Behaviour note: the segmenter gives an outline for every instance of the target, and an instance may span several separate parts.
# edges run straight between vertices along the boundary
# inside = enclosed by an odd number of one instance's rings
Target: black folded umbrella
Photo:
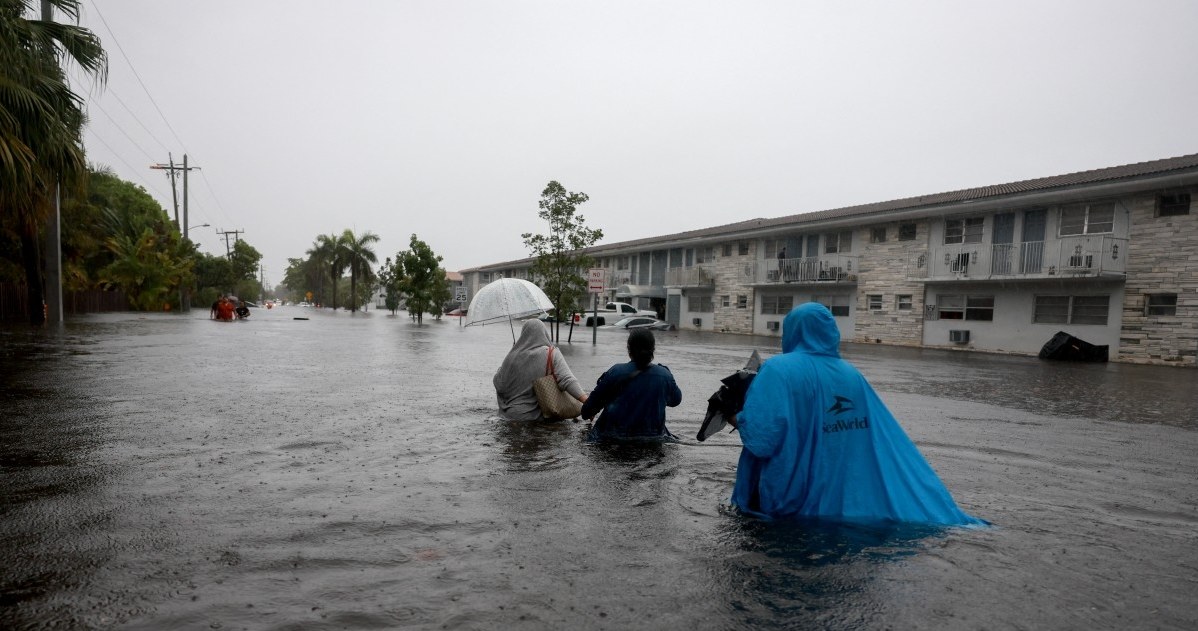
[[[755,349],[744,368],[721,380],[722,385],[708,400],[708,408],[705,418],[697,435],[697,440],[702,441],[722,430],[727,425],[736,426],[735,417],[743,407],[746,393],[761,364],[759,353]]]

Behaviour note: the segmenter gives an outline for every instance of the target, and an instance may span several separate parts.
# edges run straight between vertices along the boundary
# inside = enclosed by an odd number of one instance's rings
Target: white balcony
[[[1044,241],[986,245],[982,244],[947,245],[913,255],[908,262],[907,276],[911,279],[934,280],[1077,277],[1112,278],[1125,276],[1127,239],[1101,235],[1064,237],[1050,241]]]
[[[710,269],[705,266],[694,266],[690,267],[667,269],[665,279],[665,286],[672,287],[710,287],[714,286],[714,277]]]
[[[859,256],[838,255],[815,257],[769,260],[758,266],[757,284],[766,284],[844,282],[856,282]]]

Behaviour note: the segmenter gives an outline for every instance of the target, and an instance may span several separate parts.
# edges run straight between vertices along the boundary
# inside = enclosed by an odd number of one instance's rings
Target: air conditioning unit
[[[955,343],[968,343],[970,340],[970,330],[949,330],[949,341]]]
[[[957,254],[955,258],[951,259],[950,267],[950,271],[954,273],[967,274],[970,261],[970,253],[966,252],[962,252]]]
[[[1093,255],[1086,254],[1088,255],[1074,255],[1069,257],[1068,267],[1077,268],[1093,268]]]
[[[702,318],[692,318],[692,325],[697,328],[701,328],[702,324]]]
[[[770,321],[766,323],[767,331],[776,332],[780,330],[780,322],[776,321]]]

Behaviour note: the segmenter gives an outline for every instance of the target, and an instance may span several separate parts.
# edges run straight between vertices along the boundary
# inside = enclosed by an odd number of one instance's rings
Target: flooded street
[[[755,522],[727,511],[740,444],[735,433],[694,441],[710,393],[757,348],[765,357],[777,352],[778,340],[686,332],[658,332],[657,361],[671,367],[685,398],[667,417],[681,443],[619,448],[585,443],[586,423],[526,424],[497,419],[491,378],[513,341],[507,325],[461,328],[455,319],[416,326],[407,317],[282,307],[256,310],[247,322],[218,323],[199,310],[187,315],[112,314],[79,318],[46,332],[8,324],[0,333],[0,629],[553,629],[704,628],[953,629],[1193,629],[1198,622],[1198,370],[1127,365],[1046,363],[1033,358],[860,345],[844,345],[843,354],[869,378],[964,510],[996,525],[985,530],[871,529],[829,525]],[[562,351],[587,389],[610,364],[626,360],[621,332],[578,330]]]

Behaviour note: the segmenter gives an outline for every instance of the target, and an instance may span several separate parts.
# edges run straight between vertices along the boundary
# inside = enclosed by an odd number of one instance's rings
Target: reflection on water
[[[574,447],[575,425],[569,421],[551,422],[530,422],[510,421],[499,416],[488,417],[484,422],[492,427],[495,443],[499,446],[503,461],[507,463],[506,470],[510,472],[529,471],[543,471],[562,468],[568,461],[563,452],[569,442],[569,447]]]
[[[1055,416],[1072,416],[1131,423],[1153,423],[1198,429],[1198,390],[1193,370],[1187,369],[1108,363],[1086,363],[1043,361],[1034,358],[919,349],[907,349],[849,346],[844,356],[858,365],[877,389],[1010,406],[1039,414]]]
[[[874,628],[885,625],[884,608],[873,601],[870,584],[876,579],[882,566],[916,555],[923,549],[928,539],[943,535],[944,530],[932,527],[891,524],[846,524],[808,520],[764,521],[745,518],[726,523],[719,530],[720,542],[733,553],[722,557],[709,570],[715,582],[729,595],[738,620],[747,626],[768,625],[779,619],[840,628]]]
[[[215,323],[203,317],[116,314],[72,320],[61,331],[0,328],[0,628],[572,628],[1124,628],[1128,619],[1163,628],[1194,628],[1191,587],[1198,579],[1191,525],[1198,522],[1194,371],[1136,366],[1047,364],[1034,359],[848,345],[844,351],[878,389],[908,410],[933,410],[903,421],[965,509],[1000,526],[984,531],[748,520],[727,509],[740,442],[735,433],[694,441],[710,393],[755,350],[776,353],[777,339],[671,332],[658,335],[657,359],[671,368],[685,397],[666,417],[679,442],[614,444],[586,442],[587,422],[517,423],[497,418],[491,377],[512,343],[507,327],[459,328],[456,321],[415,325],[401,316],[280,307],[236,323]],[[575,375],[586,385],[626,356],[622,337],[600,330],[599,341],[563,346]]]

